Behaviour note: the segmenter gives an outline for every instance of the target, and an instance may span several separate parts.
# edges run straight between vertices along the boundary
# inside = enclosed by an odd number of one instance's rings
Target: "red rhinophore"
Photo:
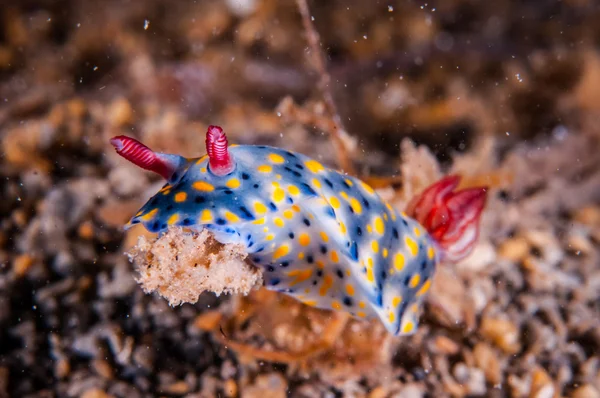
[[[146,146],[133,138],[125,136],[115,136],[110,141],[115,148],[118,154],[138,166],[142,168],[156,173],[167,179],[171,176],[172,172],[171,168],[163,161],[158,157],[156,153]]]
[[[448,176],[427,188],[410,202],[407,209],[407,214],[416,219],[429,233],[436,241],[441,249],[443,258],[449,261],[457,261],[467,256],[473,249],[479,234],[479,223],[481,214],[487,200],[487,187],[470,188],[454,192],[460,181],[460,176]]]
[[[209,159],[209,167],[211,172],[216,175],[222,176],[230,173],[234,169],[235,165],[231,155],[228,150],[228,143],[227,138],[221,127],[212,125],[208,127],[206,138],[206,148]]]

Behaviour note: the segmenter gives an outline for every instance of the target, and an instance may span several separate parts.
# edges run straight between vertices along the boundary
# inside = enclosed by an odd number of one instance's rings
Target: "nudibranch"
[[[358,179],[328,168],[315,159],[279,148],[257,145],[229,145],[221,127],[209,126],[206,137],[206,156],[191,158],[155,152],[135,139],[124,136],[114,137],[111,142],[121,156],[143,168],[161,175],[168,182],[141,209],[127,225],[141,224],[151,232],[162,233],[170,226],[182,226],[193,229],[207,228],[222,243],[242,244],[252,262],[263,269],[265,288],[290,295],[308,305],[323,309],[345,311],[358,318],[380,320],[393,335],[409,335],[415,333],[423,305],[437,265],[444,261],[459,261],[471,252],[478,238],[480,216],[486,201],[486,187],[458,190],[459,176],[447,176],[426,189],[410,202],[405,212],[399,212],[377,194],[370,186]]]

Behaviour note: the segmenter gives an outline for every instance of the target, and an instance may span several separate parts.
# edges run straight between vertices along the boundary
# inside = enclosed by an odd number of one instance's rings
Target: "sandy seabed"
[[[439,4],[396,1],[374,5],[361,1],[308,3],[331,82],[323,88],[323,72],[295,1],[256,0],[191,2],[59,1],[26,1],[0,9],[0,215],[0,397],[397,397],[600,397],[600,78],[600,9],[591,1],[517,3],[506,0],[476,3],[450,0]],[[140,285],[140,271],[125,252],[148,253],[155,237],[138,227],[123,232],[122,226],[162,184],[117,156],[107,140],[118,133],[134,136],[156,150],[194,157],[203,154],[203,134],[209,124],[222,125],[233,143],[274,145],[301,152],[360,176],[400,210],[421,189],[447,173],[461,173],[464,185],[488,184],[491,188],[476,252],[459,264],[439,268],[417,334],[408,338],[391,338],[378,323],[362,323],[340,314],[312,309],[284,296],[253,287],[261,280],[258,272],[243,280],[211,279],[201,287],[224,294],[185,295],[186,304],[169,307],[168,288],[148,295]],[[202,237],[185,235],[182,247]]]

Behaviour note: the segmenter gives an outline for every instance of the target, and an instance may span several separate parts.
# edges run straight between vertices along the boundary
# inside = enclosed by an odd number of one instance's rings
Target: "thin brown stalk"
[[[318,86],[328,113],[333,122],[333,129],[329,132],[337,153],[340,167],[346,172],[351,174],[355,174],[354,166],[351,160],[351,153],[354,152],[354,139],[348,133],[343,124],[333,97],[331,89],[331,77],[327,70],[326,65],[325,57],[321,47],[320,36],[312,21],[306,0],[296,0],[301,17],[311,55],[313,59],[313,63],[319,76]]]

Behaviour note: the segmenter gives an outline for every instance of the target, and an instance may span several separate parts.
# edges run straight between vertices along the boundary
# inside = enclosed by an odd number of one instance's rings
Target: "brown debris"
[[[486,317],[482,320],[480,333],[487,339],[509,354],[515,354],[520,350],[519,337],[519,331],[518,327],[508,320],[498,318]]]

